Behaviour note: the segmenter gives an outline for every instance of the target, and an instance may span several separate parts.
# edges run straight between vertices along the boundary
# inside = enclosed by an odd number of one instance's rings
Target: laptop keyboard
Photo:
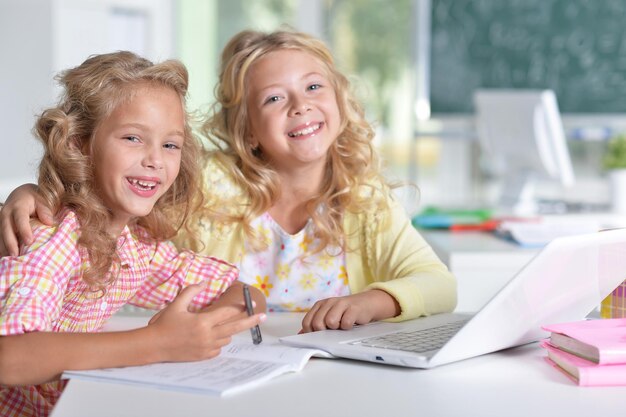
[[[408,351],[412,352],[421,353],[438,349],[442,347],[468,320],[462,320],[460,321],[451,323],[431,328],[413,331],[404,331],[352,341],[349,344],[396,350]]]

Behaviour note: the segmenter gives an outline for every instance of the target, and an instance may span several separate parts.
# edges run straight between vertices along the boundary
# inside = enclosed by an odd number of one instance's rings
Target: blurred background
[[[37,113],[54,103],[59,91],[52,78],[58,71],[78,64],[92,54],[123,49],[132,50],[155,61],[177,57],[187,65],[191,78],[189,109],[205,110],[212,101],[220,51],[231,36],[242,29],[274,30],[285,24],[323,39],[333,51],[340,69],[351,77],[355,90],[377,132],[376,144],[384,156],[389,177],[416,183],[420,194],[406,194],[406,206],[412,213],[427,205],[471,207],[491,204],[498,178],[477,145],[472,93],[477,88],[553,89],[557,95],[577,181],[575,188],[566,189],[547,180],[540,192],[552,198],[600,203],[608,202],[609,190],[601,162],[609,139],[626,131],[626,29],[626,2],[619,0],[167,0],[0,0],[0,113],[3,125],[0,159],[0,201],[4,200],[11,189],[24,182],[34,182],[41,148],[30,132]]]

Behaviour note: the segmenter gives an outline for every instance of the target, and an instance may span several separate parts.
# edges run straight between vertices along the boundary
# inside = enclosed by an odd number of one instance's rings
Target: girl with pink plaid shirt
[[[0,416],[45,416],[50,412],[65,384],[60,379],[62,371],[138,365],[168,361],[191,361],[215,357],[232,336],[265,320],[264,313],[248,317],[243,307],[237,269],[224,261],[178,250],[168,240],[186,226],[191,215],[203,206],[198,161],[199,145],[191,133],[184,105],[188,78],[185,67],[175,60],[154,64],[127,51],[94,56],[59,77],[66,92],[56,107],[44,111],[34,127],[45,148],[39,171],[39,187],[45,202],[59,213],[54,226],[36,225],[32,242],[21,250],[21,255],[1,258],[0,262]],[[127,303],[151,309],[164,309],[144,328],[122,332],[98,332],[113,313]],[[264,308],[263,296],[257,292],[254,297],[260,310]]]

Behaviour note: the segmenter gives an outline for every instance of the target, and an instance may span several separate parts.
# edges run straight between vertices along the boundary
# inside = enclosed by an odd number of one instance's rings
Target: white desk
[[[526,264],[538,253],[539,249],[523,248],[516,244],[497,237],[490,233],[482,232],[453,232],[436,230],[419,231],[436,253],[447,266],[457,279],[458,289],[458,298],[457,311],[472,312],[478,310],[494,295]]]
[[[223,398],[85,381],[71,381],[51,417],[172,416],[290,416],[312,417],[327,416],[470,416],[525,417],[550,415],[576,417],[623,415],[626,393],[626,387],[596,388],[583,388],[575,385],[543,361],[544,352],[535,344],[525,346],[456,363],[429,370],[416,370],[338,359],[311,359],[302,372],[280,376],[259,387]],[[267,335],[280,336],[298,331],[301,314],[295,313],[271,314],[262,331]]]

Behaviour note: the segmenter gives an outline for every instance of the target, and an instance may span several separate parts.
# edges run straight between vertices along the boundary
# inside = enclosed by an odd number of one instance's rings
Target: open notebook
[[[236,336],[230,344],[224,347],[218,357],[202,361],[158,363],[140,366],[63,372],[63,378],[78,379],[150,387],[165,390],[217,395],[227,395],[251,388],[263,383],[281,374],[300,371],[312,356],[323,357],[332,357],[321,350],[296,348],[280,344],[272,337],[267,337],[262,344],[255,345],[250,341],[248,331]]]
[[[321,349],[339,357],[417,368],[428,368],[539,340],[547,336],[541,325],[582,319],[597,306],[616,287],[626,279],[626,229],[621,229],[554,239],[546,246],[497,294],[474,316],[450,313],[430,316],[400,323],[379,322],[357,327],[349,331],[329,330],[285,337],[279,340],[287,345]],[[431,338],[440,339],[423,345],[419,343]]]

